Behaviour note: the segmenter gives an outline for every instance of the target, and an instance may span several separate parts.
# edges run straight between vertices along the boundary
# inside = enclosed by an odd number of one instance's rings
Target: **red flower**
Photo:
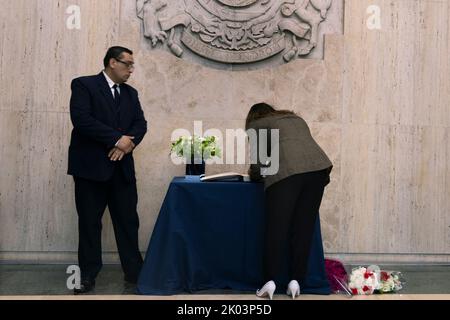
[[[363,289],[364,292],[370,291],[370,288],[368,286],[364,286]]]
[[[357,295],[358,293],[358,292],[356,288],[352,288],[351,290],[353,295]]]
[[[373,275],[373,273],[371,272],[365,272],[364,274],[364,278],[367,279]]]
[[[388,273],[384,271],[382,271],[381,274],[381,280],[383,281],[387,281],[389,278],[390,277]]]

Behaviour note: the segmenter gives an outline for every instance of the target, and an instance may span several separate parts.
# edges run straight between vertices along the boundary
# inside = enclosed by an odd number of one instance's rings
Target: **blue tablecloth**
[[[154,228],[138,283],[138,292],[147,295],[169,295],[209,289],[230,289],[238,291],[254,291],[263,285],[262,265],[264,222],[264,189],[262,183],[238,182],[201,182],[198,177],[188,176],[175,178],[170,185]],[[330,289],[326,274],[319,220],[318,218],[309,262],[307,278],[301,285],[302,293],[321,294],[330,294]],[[286,261],[284,274],[277,280],[277,288],[284,292],[288,281]]]

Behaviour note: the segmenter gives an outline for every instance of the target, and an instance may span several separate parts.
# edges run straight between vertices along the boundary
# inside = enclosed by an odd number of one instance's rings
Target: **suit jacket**
[[[120,85],[120,108],[116,107],[112,93],[105,77],[102,72],[97,75],[77,78],[73,80],[71,85],[72,93],[70,103],[70,114],[73,127],[69,149],[68,174],[78,177],[96,181],[105,181],[111,178],[116,166],[120,166],[124,174],[126,180],[130,182],[135,181],[135,175],[134,162],[132,153],[125,155],[121,161],[113,162],[108,158],[108,153],[115,145],[122,135],[134,136],[135,146],[139,145],[147,131],[147,124],[139,100],[137,91],[125,83]]]
[[[331,172],[332,164],[329,158],[313,138],[306,122],[300,117],[294,114],[286,114],[266,117],[250,122],[248,129],[254,129],[258,132],[259,128],[268,130],[267,134],[268,140],[268,155],[272,155],[270,150],[275,150],[278,143],[279,153],[279,171],[274,175],[267,175],[264,180],[266,188],[279,181],[290,176],[297,174],[328,169],[328,173]],[[260,173],[261,168],[266,164],[258,162],[257,164],[251,164],[249,173],[252,180],[260,180],[263,178]],[[270,129],[279,129],[279,141],[270,141]],[[258,147],[259,145],[259,137],[258,139]]]

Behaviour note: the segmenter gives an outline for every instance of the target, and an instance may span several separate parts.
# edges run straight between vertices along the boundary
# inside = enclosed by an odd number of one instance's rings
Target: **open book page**
[[[203,181],[250,181],[250,177],[246,174],[242,174],[234,172],[226,172],[224,173],[217,174],[211,175],[201,175],[200,180]]]

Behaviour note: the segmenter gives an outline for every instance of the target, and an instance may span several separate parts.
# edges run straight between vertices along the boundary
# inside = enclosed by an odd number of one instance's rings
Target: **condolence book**
[[[202,175],[200,176],[200,180],[204,182],[221,181],[231,182],[232,181],[250,181],[250,177],[246,174],[242,174],[233,172],[226,172],[224,173],[217,174],[211,175]]]

